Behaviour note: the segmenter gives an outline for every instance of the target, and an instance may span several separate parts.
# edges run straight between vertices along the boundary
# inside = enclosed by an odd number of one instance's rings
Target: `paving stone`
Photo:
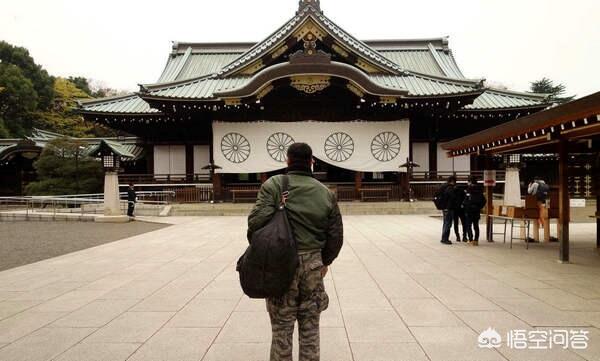
[[[201,359],[206,352],[219,331],[219,328],[163,328],[153,336],[138,350],[133,354],[129,360],[134,361],[196,361]]]
[[[59,329],[47,328],[43,328],[9,345],[0,349],[0,360],[7,361],[23,361],[48,360],[53,358],[62,353],[96,330],[92,328],[63,328]]]
[[[429,360],[420,346],[416,343],[395,343],[373,342],[353,342],[351,344],[352,352],[354,356],[353,361],[427,361]]]
[[[213,343],[203,359],[203,361],[267,361],[269,360],[270,346],[270,340],[269,342],[255,343]]]
[[[469,328],[465,327],[410,327],[410,329],[431,360],[436,361],[500,361],[505,359],[499,353],[494,350],[478,348],[478,335]]]
[[[143,343],[157,331],[172,317],[174,313],[168,312],[128,312],[123,314],[103,327],[86,339],[86,342],[101,343]]]
[[[0,304],[0,320],[4,319],[19,313],[32,307],[40,303],[42,301],[2,301]]]
[[[99,298],[106,291],[91,290],[93,291],[84,291],[74,290],[37,306],[33,309],[37,312],[70,312],[76,310],[89,303]]]
[[[342,310],[350,342],[413,342],[415,341],[407,328],[394,310],[364,310]]]
[[[198,328],[209,327],[223,327],[236,306],[237,301],[233,300],[217,300],[196,298],[175,315],[171,321],[165,327],[194,327]],[[262,312],[266,312],[265,300],[261,300],[262,305],[264,310]]]
[[[137,343],[87,343],[83,342],[76,345],[59,356],[55,361],[125,361],[142,345]]]
[[[65,312],[33,312],[29,310],[0,321],[0,343],[10,343],[39,329],[65,315]]]
[[[132,307],[138,300],[96,300],[81,308],[56,321],[49,326],[54,327],[93,327],[100,328]]]
[[[260,343],[271,342],[271,328],[268,313],[266,312],[233,312],[215,342],[218,343],[249,343],[253,342]]]
[[[408,326],[464,326],[464,323],[452,312],[444,305],[436,299],[396,299],[391,301],[394,307]]]

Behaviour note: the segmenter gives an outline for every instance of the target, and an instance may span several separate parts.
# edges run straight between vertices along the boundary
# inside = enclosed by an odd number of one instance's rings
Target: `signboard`
[[[573,208],[585,208],[586,206],[586,199],[570,199],[570,207]]]
[[[494,170],[485,170],[484,173],[484,186],[489,187],[494,187],[496,184],[496,171]]]

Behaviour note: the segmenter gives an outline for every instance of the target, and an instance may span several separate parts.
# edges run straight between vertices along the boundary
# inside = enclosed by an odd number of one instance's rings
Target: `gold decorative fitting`
[[[224,100],[226,106],[232,106],[241,105],[241,99],[239,98],[229,98]]]
[[[386,96],[382,96],[381,98],[380,96],[380,103],[385,104],[394,104],[397,102],[397,98],[395,97]]]
[[[259,100],[263,98],[274,89],[274,86],[271,84],[262,89],[257,93],[257,100]]]
[[[364,92],[355,85],[352,83],[348,83],[346,86],[350,91],[359,97],[362,98],[364,97]]]
[[[291,78],[291,86],[297,90],[303,92],[307,94],[314,94],[318,92],[322,91],[330,86],[330,76],[297,76]]]
[[[379,69],[378,69],[365,61],[361,59],[358,59],[356,63],[357,66],[369,73],[375,73],[379,72]]]
[[[294,35],[298,41],[304,40],[308,33],[312,34],[315,38],[319,40],[323,40],[323,39],[326,34],[324,30],[320,26],[316,25],[313,21],[309,20],[299,29],[294,33]]]
[[[312,33],[310,33],[305,36],[304,41],[304,53],[307,55],[315,55],[317,51],[316,46],[316,41]]]
[[[342,47],[337,44],[334,43],[332,46],[332,49],[337,53],[343,57],[346,58],[349,56],[349,53],[342,48]]]
[[[283,54],[287,51],[289,47],[287,45],[283,45],[277,49],[272,55],[272,59],[276,59],[277,58]]]
[[[254,63],[250,64],[248,67],[241,71],[241,74],[250,75],[251,75],[255,73],[264,67],[264,64],[262,60],[259,60]]]

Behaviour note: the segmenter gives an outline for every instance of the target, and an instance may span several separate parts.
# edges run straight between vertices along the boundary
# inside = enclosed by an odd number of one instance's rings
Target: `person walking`
[[[546,205],[546,201],[548,197],[550,189],[549,185],[542,179],[537,175],[532,182],[528,185],[528,194],[536,196],[539,212],[539,216],[538,220],[539,224],[543,229],[544,226],[544,221],[543,217],[544,211]]]
[[[135,217],[134,212],[135,212],[135,208],[137,201],[137,196],[134,185],[133,183],[129,183],[127,194],[128,207],[127,214],[130,217]]]
[[[285,201],[289,222],[298,247],[299,264],[289,290],[281,297],[266,299],[266,305],[272,328],[272,340],[270,354],[270,361],[292,361],[293,337],[295,321],[299,326],[299,361],[318,361],[320,357],[320,338],[319,328],[320,314],[329,307],[329,299],[324,287],[323,279],[328,272],[328,268],[337,257],[343,245],[343,222],[335,195],[325,186],[313,177],[311,168],[314,163],[310,146],[303,143],[295,143],[290,146],[287,152],[289,190]],[[274,176],[267,180],[260,189],[256,203],[248,218],[248,240],[253,233],[267,224],[274,214],[281,201],[281,192],[282,176]]]
[[[473,176],[469,180],[462,206],[465,215],[466,227],[466,232],[468,239],[470,245],[477,246],[480,234],[479,224],[481,215],[481,211],[487,203],[487,201],[483,193],[483,188],[478,183],[478,179]]]
[[[441,243],[449,245],[453,243],[449,239],[452,226],[454,222],[455,212],[458,207],[456,199],[456,184],[457,180],[455,176],[450,176],[447,181],[436,193],[434,201],[437,208],[443,211],[443,222]]]

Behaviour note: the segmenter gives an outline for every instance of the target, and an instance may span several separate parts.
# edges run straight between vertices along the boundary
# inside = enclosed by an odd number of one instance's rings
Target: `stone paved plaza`
[[[600,360],[600,257],[594,249],[595,224],[572,225],[574,265],[557,264],[557,245],[533,245],[528,252],[520,242],[511,250],[503,243],[484,243],[478,248],[462,245],[444,246],[439,243],[440,220],[421,216],[353,216],[345,218],[346,245],[326,280],[326,287],[331,299],[330,308],[322,316],[322,360],[327,361],[410,361],[429,360],[452,361],[519,360],[536,361]],[[270,329],[264,302],[246,299],[240,290],[234,265],[245,246],[245,219],[241,217],[171,219],[176,225],[164,229],[0,273],[0,360],[75,360],[80,361],[159,360],[249,361],[268,360]],[[591,333],[588,350],[515,350],[504,346],[497,350],[481,349],[476,345],[479,333],[491,326],[502,333],[514,329],[585,329]]]

